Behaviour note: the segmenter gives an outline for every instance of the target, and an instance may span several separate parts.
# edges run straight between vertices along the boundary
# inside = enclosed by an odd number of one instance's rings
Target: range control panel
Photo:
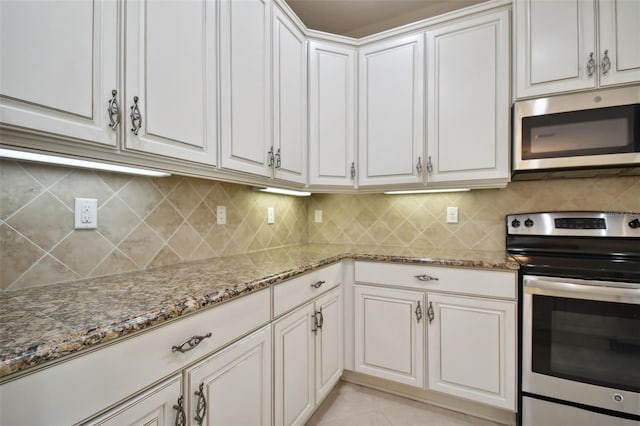
[[[509,235],[529,235],[570,236],[634,237],[640,237],[640,213],[608,212],[550,212],[546,213],[528,213],[507,215],[507,231]]]

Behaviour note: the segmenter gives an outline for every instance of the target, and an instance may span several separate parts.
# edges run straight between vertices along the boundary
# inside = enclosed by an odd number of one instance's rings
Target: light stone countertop
[[[518,264],[504,252],[415,249],[377,246],[303,245],[268,250],[240,255],[217,258],[142,271],[0,293],[0,378],[15,375],[163,322],[189,314],[267,287],[319,267],[345,259],[510,270],[518,270]]]

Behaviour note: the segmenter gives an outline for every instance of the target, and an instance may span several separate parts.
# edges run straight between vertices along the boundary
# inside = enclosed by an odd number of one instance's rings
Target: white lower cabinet
[[[161,426],[169,426],[185,424],[182,420],[186,419],[183,402],[181,375],[176,375],[130,401],[119,406],[99,418],[87,423],[87,425],[94,426],[146,426],[150,425]]]
[[[516,302],[439,294],[428,294],[427,298],[429,317],[429,324],[427,328],[428,344],[427,354],[428,360],[428,385],[430,389],[507,409],[515,409],[516,330]]]
[[[424,382],[424,292],[357,285],[354,287],[355,359],[355,371],[366,374],[422,388]]]
[[[285,316],[274,323],[274,415],[275,425],[296,425],[303,424],[311,416],[317,405],[332,388],[341,376],[343,367],[342,314],[342,287],[337,287],[324,295]]]
[[[206,359],[185,371],[185,410],[193,425],[218,425],[222,426],[243,425],[271,425],[271,327],[268,325],[240,341]]]
[[[361,373],[483,404],[512,412],[516,411],[516,329],[516,271],[505,271],[404,264],[393,264],[360,261],[355,263],[353,320],[354,328],[354,371]],[[424,400],[429,400],[429,392],[425,392]]]

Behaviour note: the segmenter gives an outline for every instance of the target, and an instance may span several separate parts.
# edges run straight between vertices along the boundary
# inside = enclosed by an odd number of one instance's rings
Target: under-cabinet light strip
[[[301,196],[310,196],[312,192],[302,191],[298,191],[278,188],[268,187],[253,187],[252,189],[256,191],[278,194],[282,195]]]
[[[452,189],[436,189],[414,190],[392,191],[387,191],[383,194],[389,195],[393,195],[416,194],[438,193],[457,192],[467,192],[471,190],[468,188],[456,188]]]
[[[0,149],[0,158],[4,158],[27,161],[59,165],[89,169],[108,171],[112,172],[157,177],[164,177],[172,175],[169,173],[146,169],[117,165],[77,159],[29,152],[16,150]]]

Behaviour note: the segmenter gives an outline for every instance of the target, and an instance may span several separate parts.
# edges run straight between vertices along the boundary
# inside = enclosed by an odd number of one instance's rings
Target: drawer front
[[[481,296],[516,299],[517,275],[515,271],[498,271],[482,269],[444,267],[438,266],[395,264],[370,262],[355,262],[355,282],[389,285],[432,291],[439,291]]]
[[[189,364],[269,322],[270,318],[270,292],[268,288],[255,293],[159,327],[128,339],[7,383],[0,387],[0,424],[19,424],[23,426],[49,424],[72,424],[92,416]],[[172,351],[172,346],[179,345],[195,335],[203,335],[209,332],[213,334],[193,349],[184,353]],[[69,410],[69,401],[73,401],[73,409]]]
[[[342,263],[335,264],[319,269],[276,285],[273,287],[274,309],[274,317],[277,317],[303,304],[330,289],[342,283]]]

